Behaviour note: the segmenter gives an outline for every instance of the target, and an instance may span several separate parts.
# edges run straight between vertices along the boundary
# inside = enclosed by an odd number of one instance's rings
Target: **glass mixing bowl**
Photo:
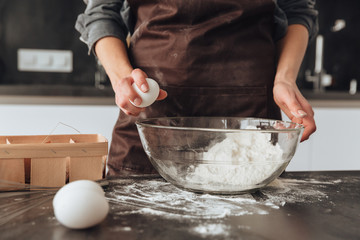
[[[294,154],[300,141],[304,126],[295,123],[276,120],[253,118],[221,117],[174,117],[170,118],[155,118],[138,120],[136,123],[143,147],[148,157],[155,168],[164,179],[178,187],[192,191],[219,194],[234,194],[254,191],[269,184],[284,171]]]

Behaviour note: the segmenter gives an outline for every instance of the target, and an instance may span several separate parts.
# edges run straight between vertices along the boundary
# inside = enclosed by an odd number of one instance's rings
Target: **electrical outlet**
[[[55,50],[33,49],[18,49],[17,53],[18,57],[18,71],[45,72],[62,72],[69,73],[73,71],[73,56],[72,51],[68,50]]]

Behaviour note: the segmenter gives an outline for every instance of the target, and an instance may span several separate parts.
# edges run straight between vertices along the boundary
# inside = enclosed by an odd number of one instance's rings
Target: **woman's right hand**
[[[136,105],[140,105],[142,101],[141,97],[137,94],[135,90],[133,89],[132,84],[135,83],[141,91],[145,93],[149,90],[149,87],[146,80],[147,76],[145,72],[140,69],[135,69],[131,71],[130,75],[117,79],[112,79],[113,87],[115,94],[115,101],[118,107],[126,114],[130,116],[138,116],[141,112],[145,110],[145,108],[138,107],[134,106],[131,102],[132,102]],[[162,100],[166,98],[168,94],[164,90],[160,89],[159,96],[158,94],[157,100]]]
[[[109,36],[102,38],[95,43],[95,50],[96,54],[110,79],[115,95],[115,102],[124,113],[131,116],[138,116],[145,109],[134,106],[130,101],[138,105],[142,102],[141,98],[132,87],[132,84],[135,83],[142,92],[147,92],[149,87],[146,80],[147,74],[140,69],[133,69],[130,63],[127,53],[127,49],[124,43],[118,38]],[[160,90],[157,100],[161,100],[167,97],[166,91]]]

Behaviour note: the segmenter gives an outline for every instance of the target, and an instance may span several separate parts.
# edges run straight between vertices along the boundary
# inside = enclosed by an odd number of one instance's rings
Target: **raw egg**
[[[137,92],[137,94],[141,97],[142,101],[140,105],[136,105],[132,102],[130,101],[132,104],[138,107],[145,107],[149,106],[154,103],[157,98],[159,95],[160,88],[159,87],[158,83],[154,80],[150,78],[146,78],[146,80],[149,86],[149,91],[145,93],[140,90],[134,82],[132,85],[133,89]]]

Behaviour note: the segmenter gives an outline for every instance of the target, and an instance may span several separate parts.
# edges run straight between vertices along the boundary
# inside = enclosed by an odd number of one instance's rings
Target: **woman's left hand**
[[[288,116],[291,121],[304,125],[305,129],[303,133],[301,141],[307,140],[311,134],[316,131],[316,126],[314,118],[314,112],[311,106],[308,102],[303,96],[299,90],[295,82],[285,81],[275,81],[273,90],[274,98],[276,103],[284,113]]]

